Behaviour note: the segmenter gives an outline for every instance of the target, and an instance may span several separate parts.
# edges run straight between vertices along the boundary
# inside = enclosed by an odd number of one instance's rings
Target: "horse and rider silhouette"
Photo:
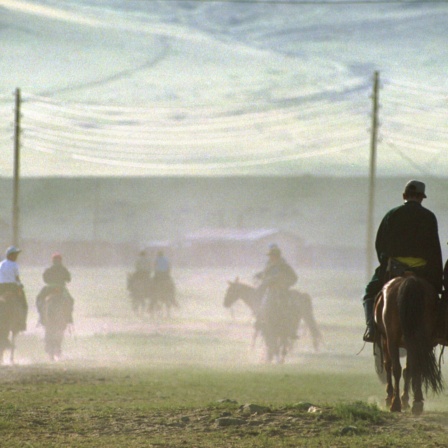
[[[297,338],[301,323],[304,322],[311,336],[314,350],[317,352],[322,341],[322,336],[314,315],[312,300],[309,294],[291,288],[288,292],[288,298],[280,303],[273,301],[264,314],[263,322],[257,319],[254,325],[254,331],[251,345],[254,346],[257,337],[260,333],[266,346],[266,361],[270,362],[275,359],[280,363],[284,362],[293,345]],[[229,308],[236,302],[240,300],[248,306],[254,317],[259,316],[260,309],[262,302],[262,297],[258,288],[243,282],[236,277],[235,281],[229,281],[222,306]]]

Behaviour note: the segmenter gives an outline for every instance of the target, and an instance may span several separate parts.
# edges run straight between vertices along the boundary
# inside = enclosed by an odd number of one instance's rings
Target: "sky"
[[[21,89],[20,122],[21,175],[26,176],[65,176],[266,175],[369,176],[372,154],[374,72],[378,72],[378,132],[374,163],[376,175],[444,177],[448,167],[444,153],[448,137],[447,66],[448,2],[349,3],[274,4],[223,2],[163,2],[139,0],[27,1],[0,0],[0,41],[3,56],[0,60],[0,150],[0,176],[12,176],[15,91]]]

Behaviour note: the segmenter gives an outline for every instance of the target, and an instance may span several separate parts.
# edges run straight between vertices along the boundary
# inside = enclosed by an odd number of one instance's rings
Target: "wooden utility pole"
[[[367,246],[366,250],[367,258],[367,280],[373,275],[373,268],[372,264],[374,256],[374,204],[375,188],[376,166],[377,139],[378,127],[378,111],[379,89],[379,72],[375,70],[372,99],[373,104],[371,137],[370,148],[370,158],[369,181],[368,215],[367,224]]]
[[[21,112],[20,114],[21,98],[20,89],[17,88],[15,92],[15,109],[14,132],[14,165],[13,188],[13,199],[12,222],[12,229],[13,233],[12,238],[12,244],[18,247],[20,238],[19,213],[19,191],[20,169],[20,135],[21,129],[20,124]]]

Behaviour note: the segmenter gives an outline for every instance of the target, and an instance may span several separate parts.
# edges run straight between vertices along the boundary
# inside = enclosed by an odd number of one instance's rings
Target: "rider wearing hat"
[[[400,274],[406,270],[412,270],[417,275],[424,278],[432,284],[439,295],[442,291],[442,258],[440,242],[438,232],[438,224],[434,213],[422,206],[423,199],[427,197],[425,193],[425,183],[415,180],[411,180],[405,186],[403,195],[404,203],[388,212],[384,217],[378,229],[375,245],[378,258],[380,264],[376,269],[372,279],[366,287],[363,302],[367,327],[363,339],[367,342],[374,342],[374,299],[387,281],[395,276]]]
[[[6,257],[0,264],[0,297],[6,293],[11,293],[16,300],[21,304],[23,311],[21,323],[19,331],[26,331],[26,322],[28,307],[22,284],[20,280],[19,271],[19,267],[17,262],[17,258],[21,250],[14,246],[9,246],[6,251]]]
[[[285,261],[277,244],[271,244],[267,253],[268,259],[266,266],[263,270],[254,276],[262,282],[258,290],[262,299],[260,309],[257,318],[257,325],[262,324],[268,308],[283,301],[283,310],[287,309],[289,293],[288,292],[289,288],[295,284],[297,280],[297,275],[292,267]]]
[[[289,264],[285,260],[282,256],[281,251],[277,245],[278,244],[270,244],[268,254],[267,252],[268,260],[266,265],[262,272],[256,273],[256,278],[262,280],[261,288],[266,288],[264,289],[273,288],[288,289],[297,282],[297,275]]]

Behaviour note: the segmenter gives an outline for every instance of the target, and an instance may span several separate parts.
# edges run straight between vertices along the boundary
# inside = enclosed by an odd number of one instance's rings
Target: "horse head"
[[[239,282],[239,278],[237,277],[234,282],[230,281],[228,281],[228,285],[224,299],[223,306],[227,308],[231,307],[238,299],[239,297],[239,287],[238,289]]]

